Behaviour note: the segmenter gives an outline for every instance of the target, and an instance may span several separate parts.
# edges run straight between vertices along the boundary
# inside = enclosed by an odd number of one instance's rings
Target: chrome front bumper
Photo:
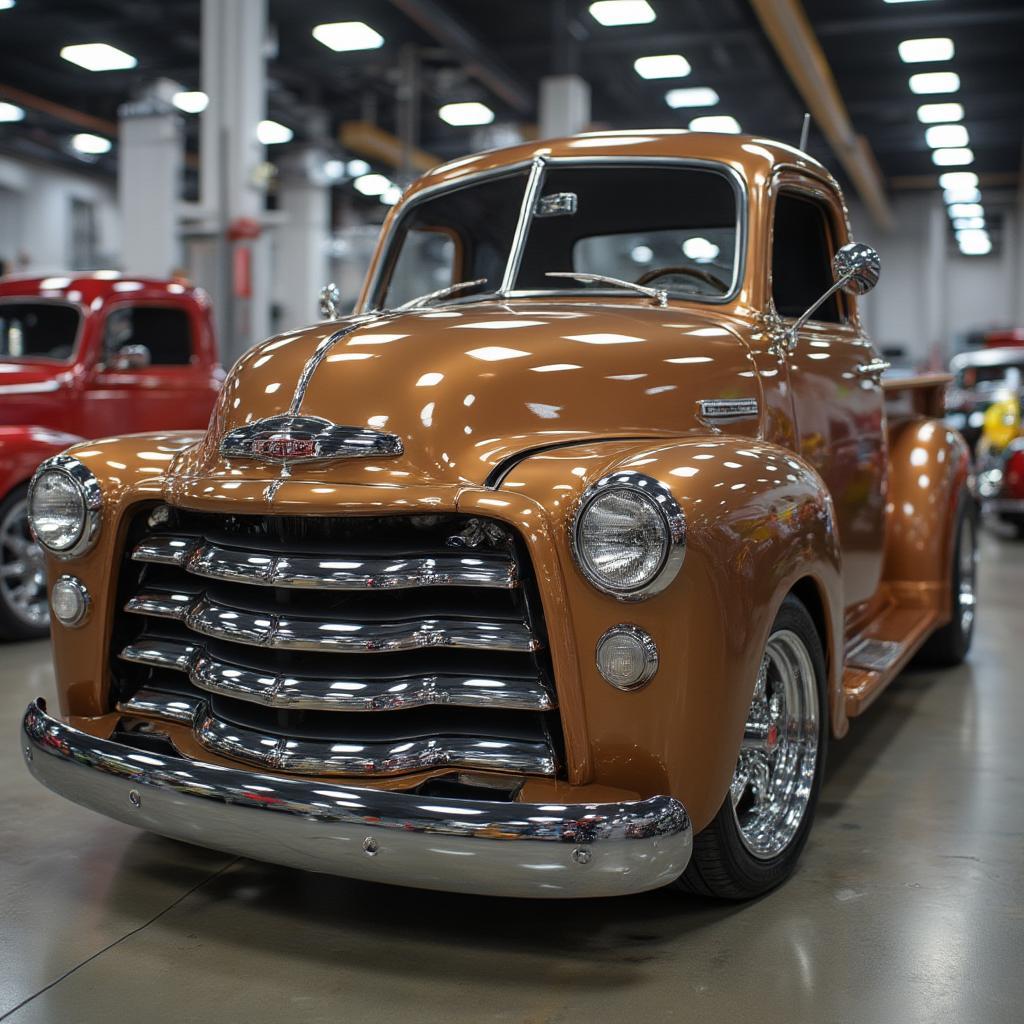
[[[42,698],[29,706],[22,722],[22,748],[29,770],[43,785],[74,802],[131,825],[197,845],[311,871],[421,888],[504,896],[557,898],[613,896],[651,890],[677,879],[686,866],[692,850],[692,829],[685,807],[673,797],[661,796],[634,802],[570,805],[445,799],[287,778],[150,753],[82,732],[48,715]]]

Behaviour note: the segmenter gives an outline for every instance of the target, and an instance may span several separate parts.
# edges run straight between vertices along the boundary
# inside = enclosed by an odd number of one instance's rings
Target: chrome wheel
[[[30,536],[27,515],[27,499],[13,502],[0,524],[0,600],[13,617],[25,626],[33,630],[45,627],[49,619],[46,591],[45,567],[42,550]]]
[[[819,712],[818,686],[812,659],[802,639],[793,630],[781,629],[771,635],[761,664],[730,789],[731,804],[740,836],[745,848],[759,860],[776,857],[791,844],[807,811],[812,792],[818,756]]]
[[[958,571],[957,609],[960,619],[961,630],[964,636],[969,636],[972,628],[975,615],[976,595],[976,579],[978,555],[974,521],[970,514],[962,516],[958,541]]]

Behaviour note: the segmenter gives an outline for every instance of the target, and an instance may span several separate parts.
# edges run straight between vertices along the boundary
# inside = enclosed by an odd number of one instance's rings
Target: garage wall
[[[110,182],[46,165],[0,157],[0,258],[19,270],[46,271],[84,270],[120,266],[120,235],[115,184]],[[76,250],[73,244],[73,211],[77,199],[80,239],[78,252],[93,250],[92,266],[72,266]],[[93,226],[94,245],[81,245],[82,222],[90,220]]]

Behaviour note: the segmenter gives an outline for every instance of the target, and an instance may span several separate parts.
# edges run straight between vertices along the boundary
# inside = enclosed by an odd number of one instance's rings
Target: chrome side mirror
[[[825,301],[837,292],[841,290],[854,295],[862,295],[874,288],[880,278],[880,259],[877,252],[870,246],[860,243],[848,243],[840,248],[834,255],[832,266],[833,270],[834,284],[813,304],[807,309],[793,325],[788,334],[787,344],[790,351],[795,347],[800,330]]]
[[[321,317],[328,320],[335,320],[341,318],[342,314],[341,305],[341,293],[339,287],[333,282],[326,285],[321,289],[319,297],[319,309]]]
[[[147,368],[151,363],[151,353],[147,346],[139,344],[130,344],[122,347],[112,354],[109,365],[110,369],[116,371],[127,371]]]

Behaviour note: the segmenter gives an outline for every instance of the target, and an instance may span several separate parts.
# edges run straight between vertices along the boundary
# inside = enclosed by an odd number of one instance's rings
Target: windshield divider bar
[[[520,267],[527,236],[542,185],[547,159],[540,155],[533,159],[526,187],[503,278],[496,295],[502,298],[507,297],[512,290]]]

